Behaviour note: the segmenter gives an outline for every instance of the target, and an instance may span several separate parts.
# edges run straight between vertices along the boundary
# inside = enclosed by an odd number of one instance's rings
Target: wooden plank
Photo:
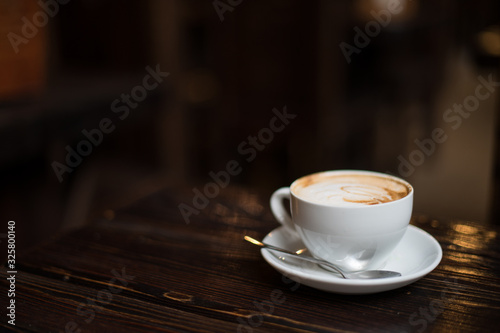
[[[412,331],[431,330],[491,331],[496,329],[496,317],[500,309],[500,290],[499,286],[500,252],[497,228],[464,221],[436,221],[426,217],[415,218],[412,223],[432,233],[444,248],[442,263],[426,277],[407,287],[371,295],[340,295],[319,291],[284,278],[263,260],[258,249],[242,240],[244,233],[260,238],[276,226],[262,200],[248,200],[250,194],[228,189],[187,225],[178,214],[176,196],[168,191],[156,194],[116,214],[112,221],[103,220],[38,247],[18,259],[16,289],[17,314],[16,327],[37,332],[64,331],[67,322],[74,322],[82,331],[133,332],[169,331],[212,332],[306,331],[321,332],[352,331]],[[0,286],[7,288],[6,269],[1,269]],[[7,293],[0,293],[0,304],[7,304]],[[248,202],[257,204],[253,213]]]

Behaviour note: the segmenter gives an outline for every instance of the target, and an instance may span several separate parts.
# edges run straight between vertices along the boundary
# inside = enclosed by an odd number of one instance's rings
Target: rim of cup
[[[380,172],[364,170],[346,169],[339,170],[331,170],[315,172],[310,174],[305,175],[293,181],[289,187],[291,195],[298,199],[311,204],[321,206],[328,207],[332,207],[346,209],[369,209],[375,207],[393,205],[405,200],[409,200],[413,196],[414,190],[413,186],[407,181],[399,177],[384,173]],[[346,206],[338,206],[330,204],[324,203],[320,203],[309,200],[298,195],[293,192],[293,188],[296,183],[300,180],[307,177],[319,174],[330,174],[333,173],[339,173],[341,174],[352,173],[370,175],[375,175],[384,178],[388,178],[393,180],[404,185],[408,189],[408,193],[404,197],[388,202],[372,205]]]

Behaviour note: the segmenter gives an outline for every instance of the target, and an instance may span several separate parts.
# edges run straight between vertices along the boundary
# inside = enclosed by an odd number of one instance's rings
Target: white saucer
[[[261,249],[261,254],[267,262],[283,275],[299,283],[324,291],[342,294],[370,294],[399,288],[415,282],[430,272],[440,263],[442,256],[442,249],[438,242],[428,233],[410,224],[403,238],[389,258],[382,269],[401,272],[402,276],[390,278],[369,280],[353,280],[345,279],[316,265],[286,255],[280,256],[276,252],[265,249]],[[305,247],[299,237],[291,234],[283,227],[279,227],[267,235],[264,239],[266,243],[294,251]]]

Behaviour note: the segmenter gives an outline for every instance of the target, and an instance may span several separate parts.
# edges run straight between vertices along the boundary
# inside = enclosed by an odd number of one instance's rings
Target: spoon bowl
[[[325,266],[335,271],[341,275],[345,279],[377,279],[386,278],[397,277],[401,276],[401,273],[392,271],[382,270],[371,270],[355,272],[349,273],[344,271],[335,265],[327,261],[313,257],[303,253],[306,249],[302,249],[295,252],[291,251],[268,244],[257,240],[249,236],[244,236],[244,239],[249,242],[260,247],[275,251],[282,253],[307,261],[315,263],[321,266]]]

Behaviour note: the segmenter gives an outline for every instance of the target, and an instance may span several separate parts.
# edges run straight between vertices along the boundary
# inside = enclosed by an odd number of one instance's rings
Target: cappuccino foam
[[[335,206],[359,206],[380,204],[394,201],[403,198],[410,192],[410,188],[405,184],[398,181],[392,178],[375,175],[350,173],[333,174],[325,173],[318,173],[301,178],[293,184],[292,191],[295,195],[303,199],[317,203]]]

